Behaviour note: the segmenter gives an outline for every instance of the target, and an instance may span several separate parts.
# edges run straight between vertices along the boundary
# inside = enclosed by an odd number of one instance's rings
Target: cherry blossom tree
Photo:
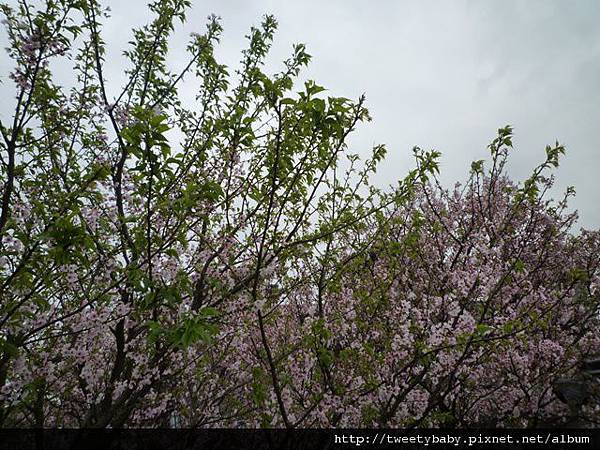
[[[473,163],[468,181],[449,192],[436,180],[439,152],[414,149],[416,167],[389,190],[376,189],[369,180],[387,151],[379,144],[364,162],[347,148],[348,135],[370,118],[364,101],[324,95],[324,88],[309,80],[299,87],[298,76],[310,59],[303,45],[296,45],[278,73],[268,75],[263,67],[278,23],[268,15],[250,34],[236,74],[217,61],[214,52],[222,31],[218,18],[210,16],[204,33],[190,36],[188,59],[178,72],[168,68],[169,40],[190,4],[180,0],[157,1],[149,5],[154,20],[133,32],[124,86],[113,86],[106,76],[107,61],[101,26],[109,12],[99,2],[62,0],[2,6],[13,69],[5,78],[15,87],[11,119],[0,122],[0,424],[5,427],[92,427],[181,426],[191,427],[492,426],[529,426],[567,420],[568,410],[553,393],[553,383],[561,376],[576,376],[582,360],[598,353],[598,273],[600,245],[598,232],[572,233],[576,216],[566,210],[571,191],[558,203],[545,199],[553,180],[548,173],[564,150],[559,144],[546,148],[547,158],[523,184],[510,181],[505,170],[513,133],[504,127],[490,146],[492,168],[485,170],[483,160]],[[56,81],[57,66],[72,68],[74,83],[66,87]],[[179,91],[184,82],[197,88],[192,105]],[[582,411],[591,422],[598,418],[593,401]]]

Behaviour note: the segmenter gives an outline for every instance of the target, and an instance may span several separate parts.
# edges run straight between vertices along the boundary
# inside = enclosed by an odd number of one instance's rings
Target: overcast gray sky
[[[245,46],[244,35],[267,13],[275,14],[280,26],[269,62],[272,71],[279,70],[293,43],[304,42],[313,59],[304,75],[329,89],[332,95],[356,97],[365,92],[374,121],[358,129],[351,142],[353,151],[367,154],[374,143],[387,143],[389,153],[375,180],[378,185],[384,186],[405,175],[412,165],[411,150],[414,145],[442,152],[442,180],[448,184],[465,179],[472,160],[487,158],[486,147],[500,126],[511,124],[515,130],[515,150],[509,170],[514,179],[523,179],[544,157],[544,146],[558,140],[566,145],[567,152],[558,171],[554,196],[558,197],[568,185],[576,186],[577,196],[570,204],[580,212],[579,225],[589,228],[600,228],[600,210],[598,182],[600,163],[600,68],[600,1],[504,0],[401,1],[315,0],[280,1],[258,0],[194,0],[187,22],[173,40],[173,67],[184,65],[185,44],[191,31],[202,31],[208,14],[214,13],[222,17],[224,35],[218,54],[223,62],[235,67]],[[122,68],[120,55],[131,35],[130,28],[148,21],[144,0],[108,1],[113,16],[105,25],[105,38],[111,47],[109,77],[118,82]]]

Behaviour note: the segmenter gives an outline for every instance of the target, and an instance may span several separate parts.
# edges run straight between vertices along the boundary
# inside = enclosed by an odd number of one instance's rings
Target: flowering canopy
[[[560,202],[544,200],[563,146],[547,147],[545,160],[523,184],[510,181],[504,170],[511,144],[512,128],[502,128],[490,146],[491,168],[474,161],[468,181],[449,192],[436,181],[438,153],[415,150],[416,167],[388,193],[374,188],[369,181],[386,149],[376,145],[371,158],[363,162],[347,150],[347,137],[359,123],[370,119],[363,100],[323,96],[323,88],[310,81],[294,93],[294,81],[311,57],[297,44],[281,72],[270,76],[262,71],[277,24],[271,16],[250,31],[237,78],[216,60],[213,52],[222,31],[218,20],[211,16],[205,33],[191,35],[188,62],[179,73],[167,68],[168,42],[177,21],[184,21],[188,0],[165,0],[150,4],[155,20],[134,32],[124,86],[114,96],[104,73],[106,63],[100,25],[107,12],[95,1],[60,0],[34,7],[22,1],[16,9],[3,4],[15,93],[13,118],[0,122],[0,425],[5,426],[123,427],[142,426],[510,426],[529,426],[566,420],[570,413],[552,391],[559,377],[576,376],[581,360],[600,352],[598,329],[600,235],[596,232],[570,233],[576,217],[565,209],[568,195]],[[76,80],[70,88],[57,84],[51,68],[70,63]],[[187,107],[177,91],[183,80],[197,87],[194,106]],[[598,417],[592,401],[582,411],[590,421]]]

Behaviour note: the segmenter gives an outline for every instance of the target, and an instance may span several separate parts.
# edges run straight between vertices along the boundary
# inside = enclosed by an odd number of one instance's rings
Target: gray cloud
[[[403,176],[411,166],[410,150],[415,145],[425,148],[434,148],[442,152],[442,180],[449,184],[465,178],[471,160],[487,157],[486,146],[494,136],[497,128],[509,123],[514,126],[516,148],[509,169],[514,178],[523,179],[544,156],[543,148],[557,139],[567,146],[567,154],[557,172],[557,182],[553,194],[557,198],[569,184],[577,188],[577,196],[571,205],[580,211],[580,225],[590,228],[600,227],[600,208],[597,198],[596,172],[600,167],[600,148],[596,134],[600,117],[600,5],[597,1],[515,0],[394,1],[384,0],[376,2],[333,0],[274,1],[210,0],[195,3],[182,30],[175,37],[171,62],[175,67],[183,64],[185,44],[189,32],[202,30],[208,13],[222,15],[225,33],[218,53],[225,64],[236,65],[244,44],[244,34],[266,13],[273,13],[281,23],[268,68],[275,71],[289,54],[293,43],[305,42],[314,59],[304,75],[329,88],[333,95],[356,97],[365,92],[375,121],[359,130],[352,139],[353,150],[366,153],[374,143],[387,143],[389,153],[374,182],[384,186]],[[130,37],[129,28],[149,20],[141,0],[112,1],[113,16],[105,28],[107,40],[111,46],[109,77],[116,83],[120,81],[124,61],[120,54]],[[1,62],[2,77],[6,75],[6,62]]]

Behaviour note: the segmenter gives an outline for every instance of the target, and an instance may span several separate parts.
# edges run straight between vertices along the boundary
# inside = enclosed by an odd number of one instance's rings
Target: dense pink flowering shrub
[[[347,151],[346,139],[359,123],[370,119],[363,102],[324,96],[321,87],[309,81],[296,93],[293,81],[310,58],[299,44],[279,74],[269,76],[261,70],[277,23],[270,17],[250,32],[236,83],[212,54],[222,28],[212,17],[205,34],[191,36],[189,62],[177,73],[167,68],[168,40],[177,20],[184,20],[188,1],[172,0],[150,4],[155,20],[134,32],[126,85],[116,91],[107,81],[100,21],[106,14],[96,2],[48,2],[39,8],[2,6],[14,69],[8,75],[16,88],[13,119],[0,123],[0,426],[122,427],[151,426],[339,427],[348,426],[533,426],[570,420],[572,413],[553,393],[556,379],[580,376],[581,361],[600,352],[598,330],[600,235],[596,232],[572,233],[576,216],[565,209],[568,195],[558,202],[544,200],[562,146],[547,147],[545,160],[524,183],[511,182],[504,170],[513,130],[503,127],[491,145],[491,169],[475,161],[467,182],[448,192],[436,179],[438,153],[415,150],[416,168],[387,193],[374,188],[368,181],[386,150],[378,145],[366,162]],[[77,82],[68,89],[53,81],[53,66],[71,63]],[[192,107],[177,92],[184,79],[198,88]],[[589,422],[599,418],[593,383],[591,397],[581,412]]]

